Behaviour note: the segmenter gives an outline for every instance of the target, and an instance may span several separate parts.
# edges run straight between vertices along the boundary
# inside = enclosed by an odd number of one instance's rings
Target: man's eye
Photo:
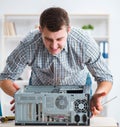
[[[59,38],[58,40],[57,38],[57,41],[61,41],[62,39],[63,38]]]
[[[52,42],[52,39],[45,38],[47,39],[44,40]]]

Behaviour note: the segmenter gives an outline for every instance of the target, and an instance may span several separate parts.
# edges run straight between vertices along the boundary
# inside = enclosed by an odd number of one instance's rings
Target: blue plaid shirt
[[[6,65],[3,72],[0,75],[0,80],[7,79],[16,80],[21,74],[26,66],[26,65],[31,66],[32,71],[31,74],[31,84],[34,85],[83,85],[85,84],[88,71],[90,71],[93,76],[98,83],[102,81],[111,81],[112,83],[112,76],[107,66],[104,62],[100,52],[99,47],[93,38],[88,35],[87,33],[82,30],[78,28],[72,28],[70,33],[68,35],[66,44],[64,48],[61,52],[60,54],[54,56],[50,54],[43,44],[43,42],[40,31],[36,30],[32,32],[29,33],[20,43],[17,47],[11,54],[8,58],[6,62]]]

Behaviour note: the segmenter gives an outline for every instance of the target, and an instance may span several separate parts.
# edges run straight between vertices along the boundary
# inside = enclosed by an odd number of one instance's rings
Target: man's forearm
[[[105,92],[106,96],[108,94],[112,87],[112,83],[107,81],[102,81],[104,82],[99,83],[97,88],[95,92],[96,93],[100,93]]]
[[[10,80],[3,80],[1,81],[0,82],[0,88],[7,94],[13,97],[15,92],[18,90],[14,87],[14,86],[12,81]]]

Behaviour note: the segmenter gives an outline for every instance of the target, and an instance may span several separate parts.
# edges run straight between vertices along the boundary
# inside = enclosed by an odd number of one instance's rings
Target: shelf
[[[109,36],[94,36],[94,39],[97,40],[108,40],[109,38]]]
[[[27,33],[31,30],[38,26],[39,22],[39,15],[35,14],[36,15],[26,15],[28,14],[24,15],[25,14],[21,15],[23,14],[17,15],[16,14],[12,15],[10,14],[9,16],[8,14],[4,16],[4,23],[7,29],[11,29],[9,30],[14,31],[15,35],[21,36],[22,35],[26,35],[26,33]],[[7,34],[9,34],[8,32]],[[11,30],[12,29],[14,30]]]
[[[4,37],[3,35],[3,38],[8,39],[20,39],[24,37],[23,35],[19,35],[9,36],[5,35]]]

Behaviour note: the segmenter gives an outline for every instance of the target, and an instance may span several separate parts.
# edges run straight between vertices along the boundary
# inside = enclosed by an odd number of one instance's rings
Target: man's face
[[[67,39],[68,32],[70,31],[70,27],[66,28],[66,26],[63,26],[62,29],[56,32],[52,32],[47,29],[46,27],[43,29],[40,28],[40,30],[42,34],[42,36],[43,42],[45,46],[49,52],[50,54],[55,55],[59,54],[63,49],[65,46]]]

